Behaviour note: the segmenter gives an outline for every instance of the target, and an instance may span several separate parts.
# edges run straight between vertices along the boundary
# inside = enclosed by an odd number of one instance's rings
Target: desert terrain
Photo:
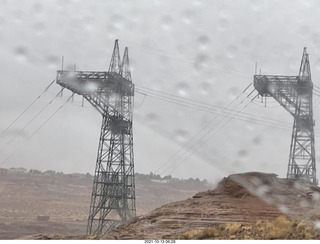
[[[44,235],[70,236],[85,235],[86,229],[92,186],[93,176],[89,174],[69,174],[57,173],[51,170],[45,172],[41,172],[36,170],[28,170],[20,169],[0,169],[0,239],[24,239],[30,236],[43,234]],[[159,176],[153,175],[136,174],[136,204],[138,216],[144,215],[156,208],[168,203],[186,199],[199,192],[210,188],[206,183],[194,179],[182,180],[168,178],[163,180]]]
[[[273,174],[267,174],[255,172],[250,173],[236,174],[222,179],[216,189],[195,194],[192,198],[163,205],[144,216],[138,217],[130,223],[103,235],[101,239],[219,239],[320,239],[320,188],[301,179],[282,179]]]
[[[274,174],[252,172],[231,175],[222,179],[219,184],[215,187],[197,179],[181,180],[151,175],[136,174],[136,192],[137,216],[130,222],[104,234],[86,236],[85,232],[93,177],[88,174],[63,174],[50,171],[36,174],[30,171],[26,173],[12,173],[2,174],[0,178],[0,239],[118,239],[123,240],[195,239],[320,239],[320,187],[300,179],[283,179]]]

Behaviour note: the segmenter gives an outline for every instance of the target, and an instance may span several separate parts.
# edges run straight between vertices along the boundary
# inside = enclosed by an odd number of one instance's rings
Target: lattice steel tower
[[[118,40],[116,40],[108,72],[66,71],[62,70],[57,72],[57,83],[63,87],[68,89],[77,94],[81,95],[91,104],[97,109],[102,116],[102,123],[92,192],[90,208],[87,229],[87,234],[98,233],[103,233],[116,227],[121,224],[126,222],[135,216],[136,212],[135,199],[134,163],[133,146],[132,123],[132,117],[134,93],[134,84],[132,83],[127,46],[125,50],[122,61],[120,59]]]
[[[314,130],[313,109],[312,97],[313,93],[313,84],[311,78],[311,74],[308,54],[305,47],[304,49],[298,76],[287,76],[265,75],[254,75],[254,86],[260,95],[272,97],[293,116],[294,120],[292,134],[288,167],[287,178],[301,178],[316,184],[318,183],[316,176],[316,164],[314,143]]]

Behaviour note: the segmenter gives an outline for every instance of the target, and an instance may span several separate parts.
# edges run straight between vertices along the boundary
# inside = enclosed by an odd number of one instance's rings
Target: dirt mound
[[[255,226],[260,220],[264,223],[270,223],[278,217],[285,215],[289,218],[299,219],[299,221],[310,222],[312,226],[314,223],[318,224],[320,219],[320,188],[310,183],[303,180],[291,179],[281,179],[276,177],[278,175],[255,172],[239,174],[231,175],[220,182],[215,190],[210,190],[196,194],[192,198],[182,201],[167,204],[154,210],[148,215],[136,218],[131,222],[105,234],[102,239],[176,239],[182,236],[186,233],[194,231],[201,231],[214,226],[219,226],[232,223],[236,223],[249,229],[251,229],[247,226]],[[268,237],[262,233],[258,239],[268,239]],[[234,239],[243,239],[245,235],[237,235]],[[262,227],[261,232],[264,231]]]

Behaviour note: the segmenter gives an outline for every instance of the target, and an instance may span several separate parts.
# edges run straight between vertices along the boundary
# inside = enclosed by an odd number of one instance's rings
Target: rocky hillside
[[[248,173],[231,175],[221,181],[216,189],[199,193],[186,200],[170,203],[154,210],[149,214],[136,218],[130,223],[103,235],[101,239],[251,239],[319,239],[320,217],[320,188],[303,180],[277,178],[276,174],[268,174],[252,172]],[[275,235],[269,235],[273,230]]]

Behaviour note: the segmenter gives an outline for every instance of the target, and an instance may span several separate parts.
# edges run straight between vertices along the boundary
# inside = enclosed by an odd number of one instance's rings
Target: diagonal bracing
[[[254,75],[254,86],[260,95],[272,97],[293,116],[294,120],[292,132],[287,178],[302,178],[316,184],[318,183],[316,176],[316,166],[314,142],[314,128],[312,94],[313,96],[313,85],[311,75],[309,57],[305,47],[304,49],[298,76],[286,76],[264,75]]]
[[[135,216],[136,211],[135,200],[134,161],[133,148],[132,119],[134,88],[131,78],[128,50],[126,47],[121,63],[118,42],[118,40],[116,40],[108,72],[70,71],[57,71],[57,83],[63,87],[68,89],[75,93],[83,96],[89,103],[93,105],[102,116],[102,121],[96,165],[87,228],[87,234],[99,233],[103,233],[116,227],[126,222]]]

